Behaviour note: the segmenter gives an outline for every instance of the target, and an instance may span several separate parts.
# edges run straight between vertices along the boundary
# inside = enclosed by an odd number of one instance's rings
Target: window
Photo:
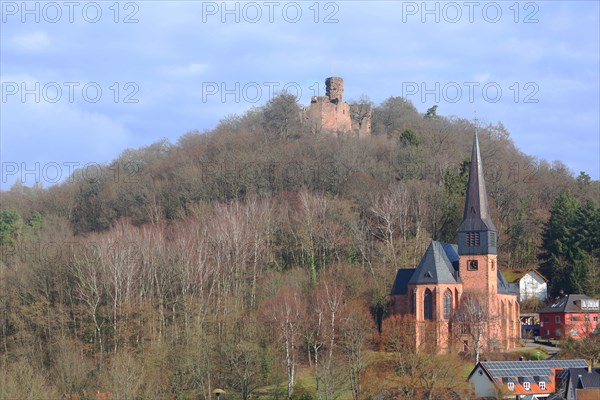
[[[496,232],[491,231],[490,233],[489,231],[489,242],[490,246],[495,247],[497,246],[497,241]]]
[[[530,389],[530,383],[528,382],[523,382],[523,386],[525,390],[529,391]]]
[[[512,382],[508,382],[507,384],[508,390],[513,391],[514,391],[514,383]]]
[[[540,390],[546,390],[546,382],[541,381],[540,380],[539,385]]]
[[[572,317],[571,315],[571,320],[572,322],[576,322],[580,320],[579,319],[578,316],[573,315]],[[589,320],[589,318],[588,316],[586,320],[590,321]]]
[[[424,319],[427,320],[432,320],[433,318],[433,296],[432,292],[428,289],[427,288],[424,294]]]
[[[561,317],[559,316],[555,316],[555,322],[557,323],[561,323]]]
[[[549,322],[549,317],[547,316],[544,317],[544,322]]]
[[[589,322],[590,320],[590,315],[588,314],[587,316],[586,314],[584,318],[586,322]]]
[[[469,247],[473,247],[480,246],[480,233],[478,232],[467,232],[466,235],[466,246]]]
[[[594,322],[598,322],[599,318],[598,316],[594,316],[593,319]]]
[[[558,327],[555,331],[555,337],[557,338],[561,337],[561,331]]]
[[[545,337],[548,338],[550,336],[549,329],[546,329],[545,332]]]
[[[464,340],[466,341],[463,341],[463,351],[466,352],[468,351],[468,341]]]
[[[444,308],[444,318],[445,320],[449,320],[451,316],[452,308],[452,295],[451,293],[448,289],[444,294],[444,300],[443,298]]]
[[[468,260],[467,263],[467,269],[471,271],[477,271],[478,269],[478,261],[476,260]]]

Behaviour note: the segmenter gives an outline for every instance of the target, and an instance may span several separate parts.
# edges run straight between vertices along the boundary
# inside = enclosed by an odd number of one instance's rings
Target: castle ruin
[[[326,132],[338,135],[343,134],[354,134],[360,136],[368,136],[371,132],[371,114],[370,109],[366,112],[356,112],[352,114],[350,104],[343,102],[343,79],[339,77],[330,77],[325,80],[326,92],[325,96],[312,96],[310,106],[303,110],[303,121],[310,127],[313,132]]]

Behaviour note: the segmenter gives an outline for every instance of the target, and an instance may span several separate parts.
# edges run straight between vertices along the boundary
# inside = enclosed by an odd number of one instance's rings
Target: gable
[[[546,283],[546,279],[541,276],[540,274],[535,271],[531,270],[533,271],[528,271],[520,280],[520,282],[525,282],[531,284],[533,284],[542,285]]]
[[[492,378],[485,370],[481,365],[477,365],[471,373],[468,378],[469,383],[470,383],[478,396],[483,397],[495,397],[497,393],[497,390]]]

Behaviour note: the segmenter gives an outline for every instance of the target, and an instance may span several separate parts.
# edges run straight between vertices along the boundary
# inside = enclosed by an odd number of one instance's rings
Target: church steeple
[[[476,131],[474,138],[469,173],[469,177],[463,219],[459,227],[458,232],[459,238],[458,242],[459,248],[459,254],[496,254],[497,238],[497,229],[491,219],[488,203],[478,138]]]

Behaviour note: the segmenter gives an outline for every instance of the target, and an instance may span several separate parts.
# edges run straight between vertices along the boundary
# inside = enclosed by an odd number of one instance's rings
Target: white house
[[[538,299],[544,302],[547,298],[547,280],[535,270],[529,270],[520,278],[514,282],[515,286],[518,286],[518,300],[519,302],[530,299]]]

